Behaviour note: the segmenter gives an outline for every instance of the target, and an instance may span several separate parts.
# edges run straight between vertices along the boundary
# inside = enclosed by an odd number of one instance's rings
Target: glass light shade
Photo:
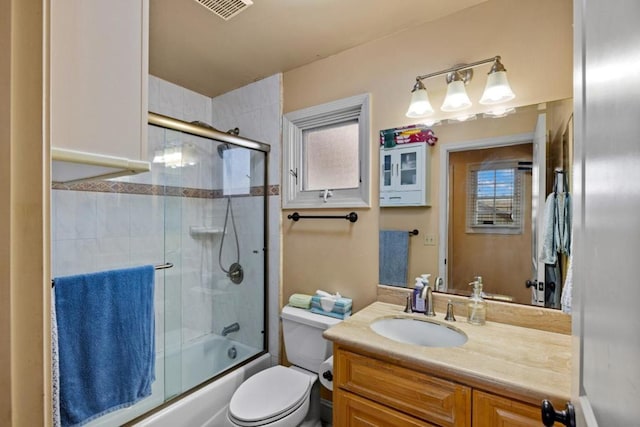
[[[514,99],[515,95],[511,89],[507,79],[506,71],[497,71],[495,72],[491,72],[488,76],[485,89],[479,103],[485,105],[490,105],[505,102]]]
[[[477,116],[476,114],[466,114],[462,115],[449,119],[450,124],[451,123],[455,123],[469,121],[474,120],[478,117]]]
[[[428,127],[439,125],[441,122],[441,120],[434,118],[430,119],[429,119],[422,121],[422,125],[423,124]]]
[[[483,117],[495,118],[499,118],[504,117],[510,114],[515,113],[516,110],[515,107],[499,106],[487,111],[483,114]]]
[[[451,112],[460,111],[469,108],[472,104],[467,94],[462,80],[454,80],[448,84],[446,96],[441,108],[442,111]]]
[[[410,118],[415,118],[424,117],[434,113],[433,107],[431,105],[426,89],[414,89],[412,92],[410,105],[405,115]]]

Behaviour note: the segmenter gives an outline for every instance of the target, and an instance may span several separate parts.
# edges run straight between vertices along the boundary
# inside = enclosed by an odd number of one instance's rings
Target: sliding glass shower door
[[[161,190],[164,196],[165,260],[175,266],[165,272],[161,313],[156,319],[163,325],[164,381],[164,399],[171,399],[266,351],[265,309],[266,281],[266,152],[163,127],[151,126],[160,138],[155,144],[153,170],[162,175],[164,183]]]

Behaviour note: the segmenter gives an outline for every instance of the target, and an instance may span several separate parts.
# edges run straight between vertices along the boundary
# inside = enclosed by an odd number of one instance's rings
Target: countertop
[[[563,403],[571,398],[571,336],[494,322],[479,326],[469,324],[459,316],[456,322],[445,322],[443,312],[427,319],[453,326],[468,335],[468,341],[460,347],[441,348],[427,347],[401,343],[376,334],[369,326],[376,318],[395,316],[425,318],[423,314],[416,313],[412,314],[404,313],[402,306],[381,302],[374,302],[342,322],[324,331],[324,337],[340,346],[423,372],[474,387],[537,404],[544,398]]]

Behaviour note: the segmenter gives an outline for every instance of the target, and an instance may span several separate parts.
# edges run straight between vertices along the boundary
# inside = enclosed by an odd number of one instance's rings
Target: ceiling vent
[[[228,20],[230,19],[254,3],[250,0],[194,0],[224,20]]]

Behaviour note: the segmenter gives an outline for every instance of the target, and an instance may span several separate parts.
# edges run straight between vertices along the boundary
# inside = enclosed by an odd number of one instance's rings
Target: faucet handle
[[[425,285],[426,290],[424,299],[425,303],[425,315],[431,317],[432,317],[436,316],[433,305],[432,289],[430,287],[426,286]]]
[[[453,307],[453,302],[450,300],[448,300],[446,314],[444,320],[447,321],[456,321],[454,314]]]
[[[411,313],[413,312],[412,308],[411,295],[407,295],[406,300],[406,304],[404,310],[405,313]]]

